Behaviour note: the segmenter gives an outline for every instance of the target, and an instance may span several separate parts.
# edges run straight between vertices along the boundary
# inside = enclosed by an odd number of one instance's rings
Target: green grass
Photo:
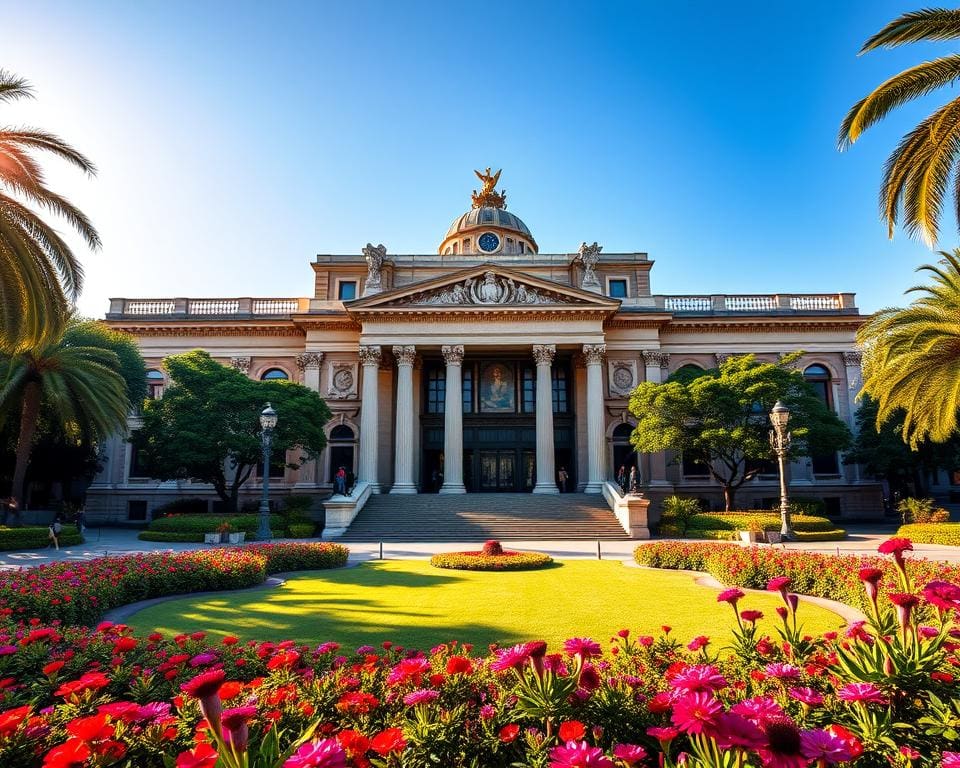
[[[128,623],[140,632],[158,631],[169,634],[205,630],[213,636],[236,635],[243,639],[279,640],[288,638],[311,644],[333,639],[349,649],[365,644],[376,645],[387,639],[408,647],[426,648],[451,639],[471,642],[481,648],[492,642],[507,643],[544,638],[553,648],[570,636],[589,636],[603,643],[620,628],[628,627],[635,633],[656,634],[664,623],[673,627],[673,635],[684,642],[701,633],[711,636],[718,645],[726,643],[733,618],[729,606],[716,603],[717,590],[699,586],[687,574],[627,567],[617,561],[573,560],[539,571],[493,573],[441,570],[424,561],[373,561],[356,567],[293,576],[280,588],[265,588],[238,594],[172,600],[136,613]],[[807,631],[817,633],[840,627],[844,622],[836,613],[805,604],[799,611]],[[780,604],[779,595],[749,595],[740,607],[759,608],[776,622],[775,607]],[[773,621],[762,620],[763,632],[773,634]]]

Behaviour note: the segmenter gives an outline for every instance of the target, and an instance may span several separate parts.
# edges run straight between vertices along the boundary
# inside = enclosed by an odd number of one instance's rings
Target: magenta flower
[[[886,704],[887,700],[881,691],[873,683],[851,683],[843,686],[837,693],[837,699],[848,702],[870,704]]]
[[[728,682],[712,665],[695,665],[689,667],[677,675],[670,681],[670,685],[679,692],[686,693],[718,691],[728,686]]]
[[[581,657],[583,659],[587,659],[599,656],[603,653],[600,645],[591,639],[587,638],[570,638],[564,642],[564,650],[568,655]]]
[[[637,765],[646,758],[647,754],[646,750],[642,746],[631,744],[618,744],[613,747],[612,755],[626,764],[627,768],[632,768]]]
[[[766,735],[758,725],[739,715],[729,712],[725,712],[719,716],[715,738],[720,749],[727,750],[736,748],[751,750],[757,750],[767,743]]]
[[[735,587],[724,590],[717,595],[717,602],[725,602],[735,606],[738,601],[746,595],[741,589]]]
[[[687,649],[692,652],[700,650],[708,645],[710,641],[709,637],[700,635],[696,637],[687,645]]]
[[[740,702],[732,707],[730,711],[741,716],[762,727],[765,723],[785,716],[784,711],[777,702],[768,697],[756,697]]]
[[[289,758],[283,764],[283,768],[347,768],[347,755],[336,739],[324,739],[319,741],[309,742],[303,745]]]
[[[801,733],[800,737],[802,754],[809,760],[818,761],[818,765],[831,765],[852,760],[853,756],[846,741],[828,731],[822,730],[809,730]]]
[[[758,610],[745,610],[740,613],[742,619],[747,622],[754,623],[762,618],[764,614]]]
[[[614,762],[604,755],[601,749],[592,747],[585,742],[568,741],[566,745],[553,748],[550,753],[550,768],[615,768]]]
[[[960,587],[951,583],[937,580],[929,582],[923,589],[922,593],[925,600],[942,612],[953,609],[960,609]]]
[[[723,711],[723,707],[710,693],[698,692],[686,695],[675,703],[671,717],[672,722],[681,730],[690,734],[700,734],[706,732],[712,732],[716,727],[720,715]]]
[[[787,717],[779,717],[770,721],[762,727],[767,739],[767,744],[757,750],[764,768],[806,768],[809,761],[802,752],[802,742],[800,732],[795,723]]]
[[[864,567],[859,570],[859,578],[863,583],[869,599],[875,604],[877,599],[879,582],[883,575],[883,571],[874,567]]]
[[[823,704],[824,698],[822,694],[812,688],[806,687],[796,687],[789,690],[790,696],[805,705],[810,706],[819,706]]]
[[[801,674],[801,670],[793,665],[785,663],[771,663],[766,666],[765,671],[768,676],[782,680],[792,680],[799,679]]]
[[[405,695],[403,699],[404,704],[408,706],[415,706],[421,704],[427,704],[431,703],[439,698],[439,692],[431,689],[417,689]]]
[[[942,754],[941,768],[960,768],[960,752],[944,751]]]
[[[499,672],[503,672],[512,669],[518,669],[523,666],[530,657],[530,649],[528,644],[523,643],[515,645],[510,648],[504,649],[497,651],[497,658],[489,664],[492,671]]]
[[[767,591],[778,591],[785,600],[787,592],[792,580],[786,576],[780,576],[769,580],[766,587]]]
[[[654,726],[647,728],[647,734],[656,739],[663,745],[668,743],[680,735],[680,730],[678,728],[670,727],[658,727]]]

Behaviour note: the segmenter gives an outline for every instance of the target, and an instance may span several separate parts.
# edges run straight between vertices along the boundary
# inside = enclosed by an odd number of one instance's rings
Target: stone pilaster
[[[584,493],[601,493],[605,476],[605,466],[606,460],[605,439],[604,398],[602,378],[602,360],[607,348],[603,343],[594,345],[583,345],[582,349],[587,371],[587,433],[588,455],[588,481],[584,489]]]
[[[360,346],[359,353],[362,371],[360,442],[360,456],[358,478],[360,482],[370,483],[372,492],[379,492],[377,468],[378,464],[378,423],[379,419],[378,400],[378,374],[381,356],[381,346]]]
[[[414,420],[413,393],[413,370],[416,354],[415,345],[394,346],[392,350],[397,362],[396,420],[394,458],[394,484],[391,489],[391,494],[415,494],[417,489],[413,479],[413,442]]]
[[[323,359],[324,353],[310,352],[298,355],[296,359],[296,364],[301,374],[302,383],[313,391],[319,392],[320,388],[320,367]]]
[[[559,493],[556,481],[555,466],[552,387],[552,364],[556,350],[555,345],[533,345],[533,355],[536,365],[536,466],[537,476],[533,493],[546,494],[555,494]]]
[[[444,481],[439,493],[457,494],[466,492],[463,480],[462,364],[464,353],[464,345],[449,345],[441,348],[446,365],[444,437]]]

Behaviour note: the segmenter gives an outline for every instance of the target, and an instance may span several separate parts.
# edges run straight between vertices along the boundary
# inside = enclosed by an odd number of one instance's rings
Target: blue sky
[[[450,221],[468,208],[474,168],[502,168],[509,209],[526,220],[544,252],[574,252],[581,241],[599,241],[607,251],[647,251],[656,262],[652,278],[654,293],[855,291],[864,310],[900,303],[917,267],[934,256],[900,231],[891,243],[877,215],[876,192],[883,162],[900,136],[946,97],[943,93],[900,111],[842,155],[835,148],[836,129],[847,108],[882,80],[910,64],[953,50],[949,45],[925,45],[855,56],[862,42],[891,18],[924,4],[865,0],[861,2],[412,3],[210,2],[33,2],[7,6],[0,34],[1,66],[31,79],[38,95],[33,103],[0,106],[2,123],[33,123],[62,134],[98,162],[100,173],[93,181],[50,161],[50,180],[91,215],[104,237],[103,252],[84,256],[88,276],[80,308],[88,315],[103,315],[108,296],[305,295],[312,289],[310,261],[315,253],[358,253],[365,242],[383,242],[391,253],[434,252]],[[940,247],[959,245],[955,222],[946,219]]]

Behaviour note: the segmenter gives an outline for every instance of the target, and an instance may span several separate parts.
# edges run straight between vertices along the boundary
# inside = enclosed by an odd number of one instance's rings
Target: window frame
[[[335,299],[342,302],[347,301],[352,301],[360,297],[360,279],[353,277],[337,277],[335,280]],[[342,285],[352,284],[354,287],[354,294],[353,298],[345,299],[341,297]]]
[[[618,275],[610,275],[605,277],[606,287],[605,293],[607,297],[621,299],[626,299],[631,298],[630,293],[630,280],[628,276]],[[623,282],[624,288],[624,296],[614,296],[612,293],[611,286],[614,282],[619,283]]]

